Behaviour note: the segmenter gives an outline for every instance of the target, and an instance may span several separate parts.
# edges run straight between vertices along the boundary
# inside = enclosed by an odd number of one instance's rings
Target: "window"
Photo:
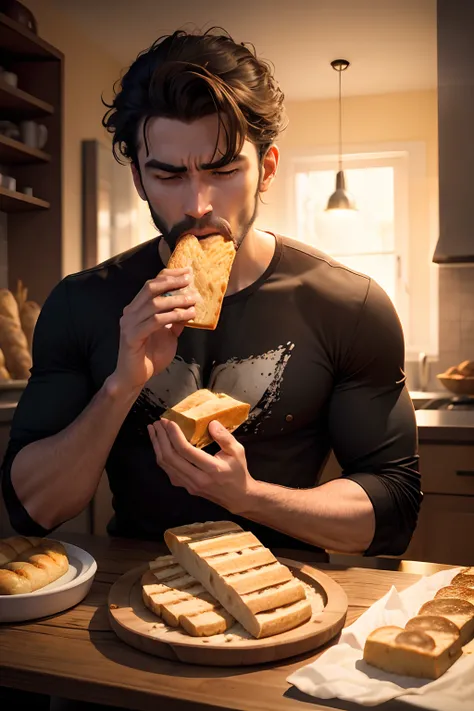
[[[420,224],[420,205],[410,205],[410,191],[420,184],[420,174],[425,164],[419,151],[407,149],[381,152],[354,153],[343,156],[343,164],[347,190],[354,199],[357,211],[326,211],[327,200],[335,188],[337,156],[293,157],[291,171],[290,222],[296,227],[296,239],[310,244],[354,270],[368,275],[378,282],[390,297],[398,313],[405,335],[407,357],[414,356],[420,350],[435,353],[437,334],[434,322],[437,317],[437,307],[431,303],[429,231],[426,225],[426,235],[420,234],[416,249],[414,236],[410,234],[410,226]],[[426,260],[416,264],[421,245],[424,246]]]

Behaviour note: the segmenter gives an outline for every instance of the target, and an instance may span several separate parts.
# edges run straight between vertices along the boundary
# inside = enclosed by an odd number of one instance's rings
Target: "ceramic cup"
[[[34,121],[24,121],[20,123],[20,133],[22,141],[29,147],[34,148],[42,149],[46,143],[48,136],[48,130],[43,124],[39,124]]]

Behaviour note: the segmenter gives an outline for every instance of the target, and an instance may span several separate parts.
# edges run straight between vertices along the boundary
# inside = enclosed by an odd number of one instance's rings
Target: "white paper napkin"
[[[386,625],[397,625],[403,627],[410,618],[415,616],[422,605],[433,598],[437,590],[449,584],[453,578],[461,569],[457,568],[439,572],[429,577],[424,577],[411,587],[400,593],[393,586],[385,596],[375,603],[352,624],[342,632],[339,643],[331,647],[314,662],[298,670],[288,677],[287,681],[303,692],[320,699],[337,698],[367,706],[374,706],[395,698],[433,711],[474,711],[474,646],[472,642],[464,647],[464,654],[443,676],[433,681],[386,673],[365,663],[363,659],[363,650],[366,638],[373,629]]]

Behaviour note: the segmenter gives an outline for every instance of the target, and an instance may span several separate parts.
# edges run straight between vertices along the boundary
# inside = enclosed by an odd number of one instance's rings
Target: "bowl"
[[[451,392],[457,395],[464,395],[474,397],[474,376],[449,375],[442,373],[436,376],[439,381]]]

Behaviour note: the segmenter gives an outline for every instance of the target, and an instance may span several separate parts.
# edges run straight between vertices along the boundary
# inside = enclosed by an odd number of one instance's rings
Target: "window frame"
[[[437,224],[434,218],[437,208],[429,198],[425,143],[412,141],[401,143],[347,145],[343,157],[343,169],[385,166],[394,167],[395,206],[394,233],[395,251],[398,257],[399,268],[396,295],[397,309],[404,324],[406,360],[417,360],[420,350],[436,357],[438,353],[438,273],[431,261],[431,257],[437,234]],[[293,227],[296,238],[296,173],[314,170],[334,170],[334,178],[338,167],[338,156],[334,146],[323,146],[306,150],[301,149],[283,153],[281,169],[286,175],[286,224]],[[427,285],[421,297],[413,298],[413,283],[417,269],[417,259],[414,234],[418,218],[414,215],[413,202],[419,194],[420,185],[425,189],[426,237],[426,259],[422,266]],[[419,338],[420,320],[425,319],[428,313],[429,323],[423,338]]]

